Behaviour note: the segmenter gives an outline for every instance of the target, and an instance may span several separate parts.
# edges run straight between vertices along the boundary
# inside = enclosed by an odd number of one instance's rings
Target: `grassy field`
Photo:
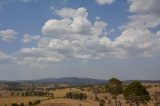
[[[39,105],[37,106],[98,106],[98,102],[92,101],[82,101],[70,99],[60,98],[55,99],[47,100],[43,102]]]
[[[53,91],[49,91],[52,93],[53,93],[56,98],[62,98],[66,96],[64,95],[68,92],[73,92],[71,91],[76,92],[81,92],[87,94],[89,96],[93,96],[93,93],[88,91],[83,91],[77,88],[67,88],[63,89],[57,89]]]
[[[37,105],[40,106],[99,106],[99,101],[95,99],[96,95],[101,101],[101,99],[105,100],[106,105],[104,106],[114,106],[114,101],[109,93],[97,93],[97,94],[87,90],[89,88],[85,88],[85,90],[82,90],[78,88],[63,88],[65,89],[60,89],[52,90],[49,92],[54,94],[54,99],[48,99],[48,97],[35,97],[31,96],[25,97],[1,97],[0,100],[0,106],[5,106],[5,105],[9,106],[13,103],[17,103],[19,104],[23,102],[26,106],[28,103],[28,102],[32,102],[36,100],[42,100],[40,104]],[[82,101],[73,99],[70,99],[64,98],[66,93],[71,91],[76,92],[81,92],[87,94],[87,99]],[[148,84],[144,86],[152,85],[147,89],[149,91],[150,95],[154,95],[152,94],[156,91],[160,91],[160,86],[155,86],[155,84]],[[118,101],[121,101],[122,106],[129,106],[129,104],[126,104],[126,100],[125,102],[123,95],[119,95],[118,97]],[[155,101],[152,99],[148,104],[148,106],[154,106]],[[109,101],[110,99],[111,103],[109,105]]]
[[[5,105],[9,106],[13,103],[18,103],[19,104],[23,102],[26,106],[28,103],[28,102],[32,101],[30,102],[37,100],[44,100],[48,98],[46,97],[11,97],[9,98],[0,98],[0,106],[5,106]]]
[[[53,91],[51,91],[49,92],[53,93],[56,98],[64,97],[67,92],[74,91],[80,92],[80,89],[73,88],[69,89],[71,88],[66,88],[64,89],[57,89]]]

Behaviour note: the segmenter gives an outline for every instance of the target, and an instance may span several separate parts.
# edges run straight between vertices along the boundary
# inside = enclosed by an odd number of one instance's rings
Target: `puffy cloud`
[[[33,63],[38,64],[39,64],[43,65],[44,63],[53,62],[58,62],[62,60],[63,60],[64,57],[61,55],[55,52],[50,51],[43,48],[22,48],[19,52],[15,54],[16,59],[15,59],[18,64],[25,64],[32,65]]]
[[[12,29],[7,29],[5,30],[0,30],[0,39],[6,42],[10,42],[16,40],[17,39],[16,35],[19,34]]]
[[[0,52],[0,64],[5,64],[10,63],[12,59],[10,58],[12,57],[7,54],[1,51]]]
[[[6,54],[0,51],[0,61],[2,61],[9,58],[10,57]]]
[[[129,4],[129,11],[133,14],[129,16],[129,21],[126,26],[125,24],[123,27],[128,28],[136,27],[140,28],[154,28],[160,26],[160,11],[159,11],[160,9],[159,4],[160,6],[160,1],[158,0],[139,0],[141,1],[137,0],[128,0]]]
[[[28,34],[25,34],[23,39],[22,42],[23,43],[28,44],[26,43],[30,43],[34,41],[38,41],[40,38],[40,36],[38,35],[34,35],[32,36]]]
[[[111,4],[116,0],[96,0],[97,3],[101,5],[110,4]]]
[[[53,39],[49,42],[48,46],[49,48],[57,50],[56,49],[58,50],[59,49],[67,49],[69,45],[69,42],[67,40]]]
[[[158,32],[152,32],[151,30],[147,29],[142,29],[134,28],[136,29],[130,28],[132,29],[125,29],[122,33],[122,34],[118,39],[117,37],[117,42],[121,42],[119,46],[120,46],[126,50],[128,51],[131,56],[136,55],[140,56],[149,57],[158,56],[160,53],[160,48],[159,50],[160,41],[159,43],[160,35],[159,37]]]
[[[134,28],[132,27],[137,28],[143,28],[141,29],[146,28],[154,28],[159,26],[160,24],[160,17],[150,14],[139,14],[137,15],[138,14],[129,16],[129,21],[125,26],[124,24],[123,28]]]
[[[114,45],[117,47],[124,49],[128,54],[132,56],[135,55],[148,57],[155,56],[159,55],[159,52],[160,50],[158,46],[160,45],[159,38],[160,40],[160,36],[158,35],[160,23],[160,16],[157,10],[158,8],[159,10],[159,5],[156,4],[160,4],[159,0],[128,0],[130,4],[129,7],[129,11],[135,14],[129,16],[129,22],[127,22],[127,24],[122,26],[122,32],[120,36],[116,38],[115,42],[114,40]]]
[[[152,32],[150,28],[155,28],[159,26],[160,25],[160,21],[158,16],[157,15],[149,14],[136,14],[129,16],[129,22],[127,22],[127,24],[122,26],[122,31],[120,35],[114,40],[112,40],[106,36],[107,32],[105,30],[107,25],[108,24],[100,20],[97,20],[93,23],[88,20],[88,13],[86,9],[84,8],[73,9],[71,8],[64,8],[60,10],[55,10],[56,14],[60,16],[62,18],[60,19],[50,19],[59,22],[63,22],[56,24],[54,23],[47,27],[44,25],[42,29],[42,32],[44,32],[44,28],[47,33],[43,33],[45,34],[50,33],[47,35],[59,35],[58,39],[56,39],[48,40],[40,44],[53,50],[64,56],[81,59],[90,59],[88,58],[96,59],[112,57],[113,58],[125,58],[133,56],[144,56],[142,57],[157,56],[154,54],[159,54],[159,48],[158,50],[159,42],[159,36],[158,32]],[[86,34],[80,31],[75,31],[72,25],[74,23],[74,19],[78,16],[79,17],[83,16],[83,19],[87,20],[86,21],[82,21],[81,25],[82,24],[86,24],[82,22],[87,22],[90,23]],[[47,32],[47,29],[51,29],[51,33]],[[46,22],[46,23],[50,21],[50,20]],[[97,36],[100,35],[102,36]]]
[[[66,18],[78,17],[78,16],[82,17],[80,16],[85,17],[89,16],[88,15],[87,10],[83,7],[79,8],[77,10],[72,8],[63,8],[59,10],[55,10],[55,12],[58,16]]]
[[[158,0],[128,0],[130,5],[129,7],[129,11],[131,12],[138,13],[149,13],[153,14],[160,15],[160,10],[159,12],[160,9],[159,4],[160,6],[160,1]]]
[[[20,64],[27,64],[32,65],[32,63],[37,64],[41,64],[55,62],[59,62],[63,60],[72,59],[80,59],[84,60],[89,59],[122,58],[126,58],[134,56],[139,56],[148,57],[160,55],[160,48],[159,50],[160,42],[160,32],[158,28],[160,24],[160,21],[157,15],[148,13],[142,14],[137,13],[129,16],[129,20],[126,24],[122,26],[121,34],[113,40],[107,37],[108,32],[106,32],[107,28],[107,23],[99,19],[92,22],[88,19],[88,13],[86,8],[82,7],[77,9],[68,8],[64,8],[59,10],[55,10],[55,13],[60,17],[58,18],[50,19],[46,21],[42,28],[42,33],[49,36],[42,36],[44,37],[25,35],[22,43],[28,43],[37,40],[37,46],[30,48],[23,48],[18,52],[14,56],[14,60]],[[157,30],[153,31],[151,30],[157,27]]]
[[[91,35],[95,34],[100,35],[102,31],[103,31],[107,24],[108,23],[106,23],[102,21],[96,21],[94,25],[86,18],[88,18],[88,14],[87,10],[83,7],[76,9],[68,8],[64,8],[60,10],[55,10],[55,13],[63,19],[51,19],[46,22],[42,28],[42,33],[46,35],[59,36],[65,36],[69,37],[66,35],[73,36],[78,34],[83,35]],[[98,33],[93,33],[96,31]]]
[[[62,18],[60,19],[51,19],[46,22],[42,28],[42,32],[47,35],[52,35],[49,37],[55,37],[59,39],[51,38],[49,39],[51,40],[45,39],[41,40],[38,45],[43,48],[49,48],[46,50],[52,50],[53,52],[57,52],[65,57],[69,58],[88,59],[92,58],[93,59],[105,58],[109,57],[124,58],[127,53],[123,50],[120,48],[115,47],[113,41],[112,41],[107,37],[106,36],[107,32],[106,31],[107,23],[99,19],[92,23],[92,22],[88,20],[88,14],[87,10],[83,7],[76,9],[68,8],[64,8],[60,10],[55,10],[56,14]],[[82,29],[80,28],[83,28],[87,31],[81,30]],[[88,26],[87,28],[83,26]]]
[[[105,29],[107,25],[108,24],[103,21],[95,21],[95,22],[92,28],[92,34],[97,35],[103,34],[103,32]],[[105,34],[105,33],[104,32],[104,34]]]

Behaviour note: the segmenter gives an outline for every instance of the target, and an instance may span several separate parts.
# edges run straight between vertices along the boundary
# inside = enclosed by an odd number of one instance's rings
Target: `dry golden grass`
[[[66,88],[64,89],[57,89],[53,91],[49,91],[52,93],[53,93],[56,98],[61,98],[66,96],[64,95],[68,92],[72,92],[70,91],[77,92],[82,92],[88,94],[86,95],[91,95],[93,93],[86,91],[81,91],[80,89],[74,88],[69,89],[71,88]]]
[[[4,106],[5,105],[9,106],[13,103],[18,103],[19,104],[23,102],[25,104],[29,104],[27,103],[31,101],[32,102],[36,100],[43,100],[48,98],[46,97],[11,97],[9,98],[0,98],[0,106]]]
[[[44,101],[39,105],[37,106],[98,106],[98,102],[92,101],[82,101],[70,99],[58,98],[56,99],[52,99]]]
[[[23,102],[23,103],[28,104],[29,101],[33,101],[32,102],[36,100],[43,100],[45,101],[41,101],[41,103],[37,106],[99,106],[99,102],[97,101],[95,101],[95,96],[99,96],[98,97],[100,100],[103,99],[106,101],[106,106],[109,106],[108,102],[108,99],[110,99],[111,99],[111,105],[114,106],[114,101],[109,93],[99,93],[96,95],[91,91],[81,91],[80,89],[74,88],[66,88],[64,89],[57,89],[53,91],[49,91],[52,92],[54,94],[55,98],[56,99],[51,99],[47,100],[47,98],[48,97],[20,97],[4,98],[0,98],[0,106],[4,106],[6,104],[9,106],[10,106],[11,103],[17,103],[19,104]],[[86,101],[75,100],[71,99],[63,98],[67,92],[71,92],[69,91],[78,92],[86,93],[88,97]],[[160,91],[160,86],[155,86],[154,84],[150,84],[151,86],[151,87],[147,89],[150,93],[151,94],[152,94],[156,91]],[[122,106],[129,106],[129,104],[126,104],[126,100],[125,102],[123,95],[119,95],[118,98],[119,101],[121,102]],[[155,101],[151,100],[148,104],[148,106],[154,106]],[[107,99],[104,98],[107,96]],[[45,98],[46,100],[44,100]]]
[[[49,91],[52,93],[53,93],[56,98],[63,97],[64,97],[67,92],[73,91],[77,91],[77,92],[81,90],[75,88],[69,89],[70,88],[66,88],[64,89],[57,89],[53,91]]]

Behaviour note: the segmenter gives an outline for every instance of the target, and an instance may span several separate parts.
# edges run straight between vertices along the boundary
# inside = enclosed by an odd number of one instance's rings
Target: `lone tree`
[[[135,81],[131,83],[124,89],[124,96],[128,104],[129,103],[131,105],[136,104],[134,105],[139,106],[141,104],[148,104],[146,103],[150,100],[150,96],[149,93],[143,85],[138,81]]]
[[[115,102],[115,106],[117,106],[117,96],[122,93],[123,93],[122,82],[116,78],[112,78],[112,80],[111,78],[106,86],[106,91],[112,94],[113,99],[114,97]]]

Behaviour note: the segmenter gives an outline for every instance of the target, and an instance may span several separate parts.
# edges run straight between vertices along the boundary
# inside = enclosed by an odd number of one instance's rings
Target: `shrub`
[[[105,97],[106,101],[108,98],[106,95]]]
[[[28,105],[31,106],[34,104],[31,102],[29,102]]]
[[[12,103],[11,106],[18,106],[18,104],[16,103]]]
[[[157,87],[159,86],[155,84],[154,86]]]
[[[33,104],[34,105],[36,105],[40,103],[40,100],[36,100]]]
[[[112,103],[111,99],[108,99],[108,104],[111,104]]]
[[[87,99],[87,95],[83,93],[73,92],[70,92],[66,93],[66,97],[65,95],[66,98],[75,99],[83,100]]]
[[[21,103],[20,106],[24,106],[24,103]]]
[[[103,100],[100,100],[100,102],[99,106],[104,106],[105,104],[105,100],[101,99]]]
[[[95,100],[98,101],[99,101],[99,99],[96,95]]]

